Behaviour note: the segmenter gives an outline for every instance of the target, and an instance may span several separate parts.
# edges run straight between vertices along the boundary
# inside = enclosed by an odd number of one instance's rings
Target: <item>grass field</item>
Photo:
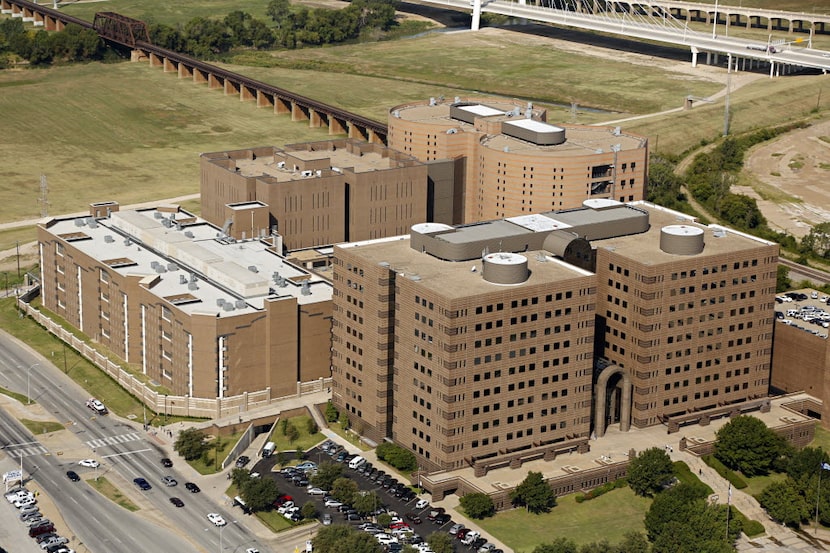
[[[104,477],[99,477],[98,479],[92,478],[85,480],[89,485],[104,496],[122,507],[132,512],[140,510],[140,507],[134,503],[128,498],[115,486]]]
[[[493,517],[476,522],[486,531],[495,536],[518,553],[529,553],[536,546],[562,536],[573,540],[579,545],[606,538],[612,544],[620,541],[628,531],[644,531],[644,517],[652,500],[635,495],[628,487],[612,491],[592,500],[577,504],[575,494],[557,498],[558,505],[547,514],[529,515],[522,509],[516,509],[500,513]]]
[[[35,435],[58,431],[66,429],[64,425],[53,421],[37,421],[29,419],[20,419],[20,421],[31,433]]]
[[[309,415],[301,415],[289,418],[288,423],[292,425],[298,430],[299,436],[295,441],[291,442],[281,430],[281,424],[277,423],[276,428],[269,438],[269,441],[275,442],[278,451],[295,451],[298,449],[307,450],[323,440],[326,437],[320,432],[309,434],[308,429],[308,425],[311,418]]]

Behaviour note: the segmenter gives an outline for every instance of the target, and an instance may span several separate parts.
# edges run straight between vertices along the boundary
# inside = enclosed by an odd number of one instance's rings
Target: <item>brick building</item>
[[[38,225],[43,304],[172,394],[192,397],[221,398],[270,388],[272,398],[296,393],[298,383],[328,377],[332,287],[330,283],[288,262],[277,253],[272,237],[238,240],[228,237],[218,228],[176,206],[120,211],[117,203],[92,204],[88,217],[51,218]]]
[[[445,172],[441,176],[452,183],[433,178],[436,191],[445,190],[445,203],[452,200],[453,219],[449,220],[435,218],[435,222],[467,223],[548,211],[577,208],[587,199],[614,199],[624,202],[645,200],[648,153],[648,140],[613,127],[549,124],[546,111],[517,100],[495,98],[467,101],[456,98],[451,102],[440,99],[399,105],[390,109],[388,142],[390,147],[428,163],[450,160],[454,162],[452,174]]]
[[[411,225],[427,219],[427,166],[408,156],[382,146],[350,139],[288,145],[283,148],[265,147],[201,154],[201,215],[235,239],[272,234],[274,230],[283,238],[286,251],[350,241],[364,240],[405,233]]]
[[[767,395],[778,245],[718,227],[701,226],[685,215],[640,202],[626,205],[612,200],[590,200],[584,208],[515,217],[456,227],[432,222],[413,226],[409,235],[335,246],[332,362],[334,403],[349,414],[357,430],[373,440],[391,439],[417,453],[421,464],[431,469],[452,469],[484,463],[493,466],[587,448],[591,434],[602,435],[610,423],[625,429],[661,424],[681,415],[711,411]]]

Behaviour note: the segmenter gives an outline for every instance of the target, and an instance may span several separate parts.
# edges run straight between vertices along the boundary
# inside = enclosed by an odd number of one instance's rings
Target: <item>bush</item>
[[[326,421],[330,423],[338,421],[339,417],[339,413],[337,409],[331,401],[328,401],[325,408],[325,415]]]
[[[717,473],[722,477],[726,479],[737,489],[743,489],[748,486],[747,482],[742,479],[738,474],[729,469],[715,457],[711,455],[704,455],[702,458],[707,465],[716,470]]]
[[[578,494],[575,499],[577,503],[581,503],[585,501],[593,499],[611,491],[615,489],[626,487],[628,484],[627,478],[622,478],[608,482],[587,492]]]
[[[417,469],[417,460],[414,454],[410,451],[391,442],[384,442],[377,447],[376,454],[379,459],[386,462],[401,471],[413,471]]]
[[[466,514],[473,519],[481,519],[492,516],[495,512],[494,504],[491,497],[483,493],[471,493],[463,496],[460,500],[460,504]]]

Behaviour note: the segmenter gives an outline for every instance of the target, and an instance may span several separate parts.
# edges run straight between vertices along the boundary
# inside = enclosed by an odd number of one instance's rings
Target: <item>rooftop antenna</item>
[[[44,218],[48,216],[48,186],[46,174],[42,174],[40,178],[40,196],[39,201],[41,209],[41,218]]]

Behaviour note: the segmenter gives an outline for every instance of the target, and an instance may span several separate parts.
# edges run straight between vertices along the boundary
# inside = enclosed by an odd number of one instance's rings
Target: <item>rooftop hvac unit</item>
[[[430,97],[429,102],[429,106],[435,106],[436,104],[436,100],[434,97]]]
[[[158,261],[154,260],[155,261],[151,261],[151,268],[155,269],[158,267],[159,263]]]
[[[188,283],[188,288],[189,290],[194,291],[198,289],[198,286],[196,282],[192,282]]]
[[[229,302],[225,302],[222,307],[223,307],[224,311],[232,311],[234,310],[234,306],[233,303]]]
[[[621,133],[621,127],[617,126],[616,128],[615,126],[613,133],[615,136],[619,136]]]
[[[286,165],[287,164],[283,161],[281,161],[277,163],[277,167],[281,169],[284,169]]]
[[[87,220],[87,224],[90,228],[94,229],[98,226],[97,222],[94,218],[90,217]]]
[[[243,309],[245,308],[247,304],[246,304],[245,300],[236,300],[235,305],[236,308],[239,309]]]
[[[163,214],[161,212],[155,211],[153,214],[154,218],[157,219],[161,219],[163,218]]]
[[[175,263],[168,263],[167,265],[167,269],[170,271],[177,271],[179,268],[177,264]]]
[[[309,295],[311,294],[309,281],[305,280],[307,281],[303,281],[301,288],[301,294],[304,295]]]
[[[124,245],[126,246],[130,246],[132,243],[132,241],[129,237],[124,239]]]
[[[74,222],[76,227],[81,227],[85,226],[85,220],[82,218],[76,218]]]
[[[316,170],[316,175],[317,177],[321,177],[322,175],[322,170]]]
[[[223,298],[217,298],[216,301],[216,305],[220,307],[221,307],[225,304],[226,300]]]
[[[165,267],[163,265],[159,264],[156,268],[156,272],[160,274],[166,273],[167,271]]]
[[[186,276],[182,274],[183,275],[179,275],[179,284],[187,284],[188,282],[187,278]]]
[[[162,221],[163,226],[164,226],[167,228],[171,228],[173,225],[173,221],[169,219],[165,218],[163,218]]]
[[[191,273],[189,279],[190,277],[190,282],[194,282],[193,283],[197,282],[198,278],[196,274],[195,273]]]
[[[393,116],[396,118],[400,118],[400,114],[399,110],[395,110],[394,112],[393,110]]]
[[[301,176],[304,177],[309,177],[313,175],[313,171],[307,170],[305,170],[301,172]]]
[[[105,243],[114,243],[115,241],[115,239],[110,235],[105,235],[104,239]]]
[[[252,265],[250,266],[248,266],[248,270],[254,273],[258,273],[258,269],[256,266]]]
[[[460,101],[461,101],[459,96],[455,96],[454,99],[454,103],[460,103]]]
[[[187,230],[189,231],[185,231],[185,236],[192,239],[195,237],[193,233],[194,232]]]

